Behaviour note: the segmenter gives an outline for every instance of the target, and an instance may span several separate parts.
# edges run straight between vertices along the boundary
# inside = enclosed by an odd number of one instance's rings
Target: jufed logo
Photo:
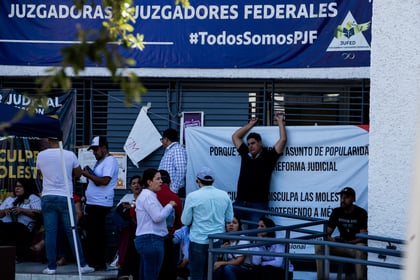
[[[337,26],[334,32],[334,37],[331,42],[327,50],[327,51],[369,51],[370,47],[363,33],[364,32],[369,30],[371,25],[370,21],[364,23],[358,24],[349,10],[342,24]]]

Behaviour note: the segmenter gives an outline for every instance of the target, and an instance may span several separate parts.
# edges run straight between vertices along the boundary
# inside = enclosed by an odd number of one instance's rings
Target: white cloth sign
[[[349,186],[356,190],[356,204],[367,210],[368,182],[368,167],[369,141],[368,132],[365,128],[357,126],[286,126],[288,142],[272,174],[269,203],[270,210],[279,213],[293,214],[324,219],[328,219],[332,209],[340,205],[338,192],[345,186]],[[197,188],[195,181],[195,175],[202,166],[207,166],[213,169],[216,177],[215,186],[228,192],[233,200],[236,196],[237,182],[240,166],[240,158],[231,140],[231,135],[239,128],[233,127],[188,127],[186,133],[188,162],[187,167],[187,192],[191,192]],[[272,147],[279,138],[279,127],[255,127],[250,131],[260,133],[265,147]],[[297,223],[287,219],[275,218],[277,223],[284,225]]]
[[[124,145],[124,150],[127,154],[130,159],[137,168],[138,166],[138,162],[140,161],[150,154],[162,145],[160,140],[161,136],[160,134],[148,116],[147,111],[148,107],[144,106],[141,109],[137,118]]]

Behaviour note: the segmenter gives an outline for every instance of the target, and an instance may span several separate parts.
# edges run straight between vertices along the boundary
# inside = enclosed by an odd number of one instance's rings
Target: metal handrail
[[[208,279],[212,280],[213,254],[228,253],[246,255],[256,255],[277,256],[284,257],[285,271],[285,279],[288,280],[288,267],[289,259],[320,260],[324,260],[325,273],[329,273],[329,261],[343,263],[362,264],[362,265],[388,268],[393,269],[402,269],[403,265],[396,263],[390,263],[368,260],[364,260],[347,257],[329,255],[329,246],[348,248],[382,255],[402,258],[405,253],[401,250],[397,250],[395,246],[388,246],[384,248],[327,241],[314,239],[314,238],[325,237],[326,221],[321,219],[304,217],[286,214],[282,214],[261,210],[256,210],[244,207],[235,207],[235,208],[247,211],[261,212],[266,214],[307,221],[302,223],[285,226],[276,226],[271,228],[244,230],[233,232],[209,235],[208,266]],[[325,246],[324,255],[310,254],[303,254],[289,253],[289,244],[300,244],[321,245]],[[406,244],[404,240],[380,236],[364,234],[358,234],[357,237],[365,239],[397,244]],[[237,245],[221,248],[214,248],[213,243],[214,239],[245,240],[251,242],[248,244]],[[257,246],[266,245],[271,244],[285,244],[286,249],[285,252],[264,252],[251,250]],[[271,231],[284,231],[286,238],[276,238],[258,237],[254,235],[259,232],[269,232]],[[324,232],[313,230],[303,229],[315,225],[324,225]],[[306,233],[307,235],[291,238],[290,237],[291,232]]]
[[[379,241],[391,243],[398,244],[406,244],[406,242],[405,240],[392,238],[380,236],[367,234],[365,233],[360,233],[356,234],[356,237],[366,239]]]

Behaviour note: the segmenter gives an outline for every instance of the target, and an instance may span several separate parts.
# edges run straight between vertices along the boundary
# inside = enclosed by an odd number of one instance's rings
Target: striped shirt
[[[159,165],[159,169],[165,170],[169,173],[171,181],[170,187],[173,192],[178,193],[179,189],[185,186],[185,181],[187,162],[187,157],[185,149],[179,142],[174,142],[165,149],[165,152],[161,160]]]

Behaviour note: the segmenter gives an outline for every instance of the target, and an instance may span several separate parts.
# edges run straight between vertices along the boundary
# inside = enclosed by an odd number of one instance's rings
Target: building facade
[[[129,107],[125,106],[124,95],[117,86],[112,84],[103,68],[91,67],[73,82],[77,96],[76,145],[86,145],[93,135],[105,135],[109,137],[111,150],[121,150],[126,138],[141,106],[151,101],[150,117],[160,132],[169,127],[179,128],[180,114],[185,111],[203,111],[205,126],[240,126],[251,116],[258,116],[262,121],[261,125],[272,125],[272,115],[275,110],[285,111],[287,125],[325,125],[370,124],[369,191],[369,234],[379,235],[410,240],[418,231],[409,212],[416,213],[416,197],[417,191],[415,156],[417,138],[420,83],[419,32],[413,31],[413,26],[418,26],[420,6],[419,0],[401,2],[390,1],[366,2],[372,5],[372,22],[370,50],[363,58],[367,65],[360,64],[347,66],[323,64],[322,59],[299,62],[295,61],[288,67],[255,67],[251,63],[244,67],[235,67],[234,63],[227,65],[216,64],[212,67],[159,67],[153,66],[133,69],[142,79],[149,92],[142,98],[142,104],[133,104]],[[0,87],[31,93],[34,89],[35,77],[44,75],[47,65],[29,65],[22,61],[13,63],[0,63]],[[375,268],[369,268],[369,279],[417,279],[418,271],[409,265],[404,278],[400,271]],[[163,152],[159,150],[148,156],[138,170],[129,163],[128,177],[146,168],[156,165]],[[327,9],[333,14],[335,2],[328,1],[331,6]],[[8,60],[9,53],[3,52],[2,61]],[[410,260],[417,261],[418,257],[414,252]],[[351,51],[345,51],[347,59],[351,59]],[[369,255],[369,260],[378,260],[376,255]],[[411,247],[418,246],[415,237]],[[314,57],[318,53],[314,50],[309,56]],[[341,25],[344,20],[340,20],[335,26]],[[210,60],[214,53],[209,53]],[[257,17],[255,10],[252,15]]]

